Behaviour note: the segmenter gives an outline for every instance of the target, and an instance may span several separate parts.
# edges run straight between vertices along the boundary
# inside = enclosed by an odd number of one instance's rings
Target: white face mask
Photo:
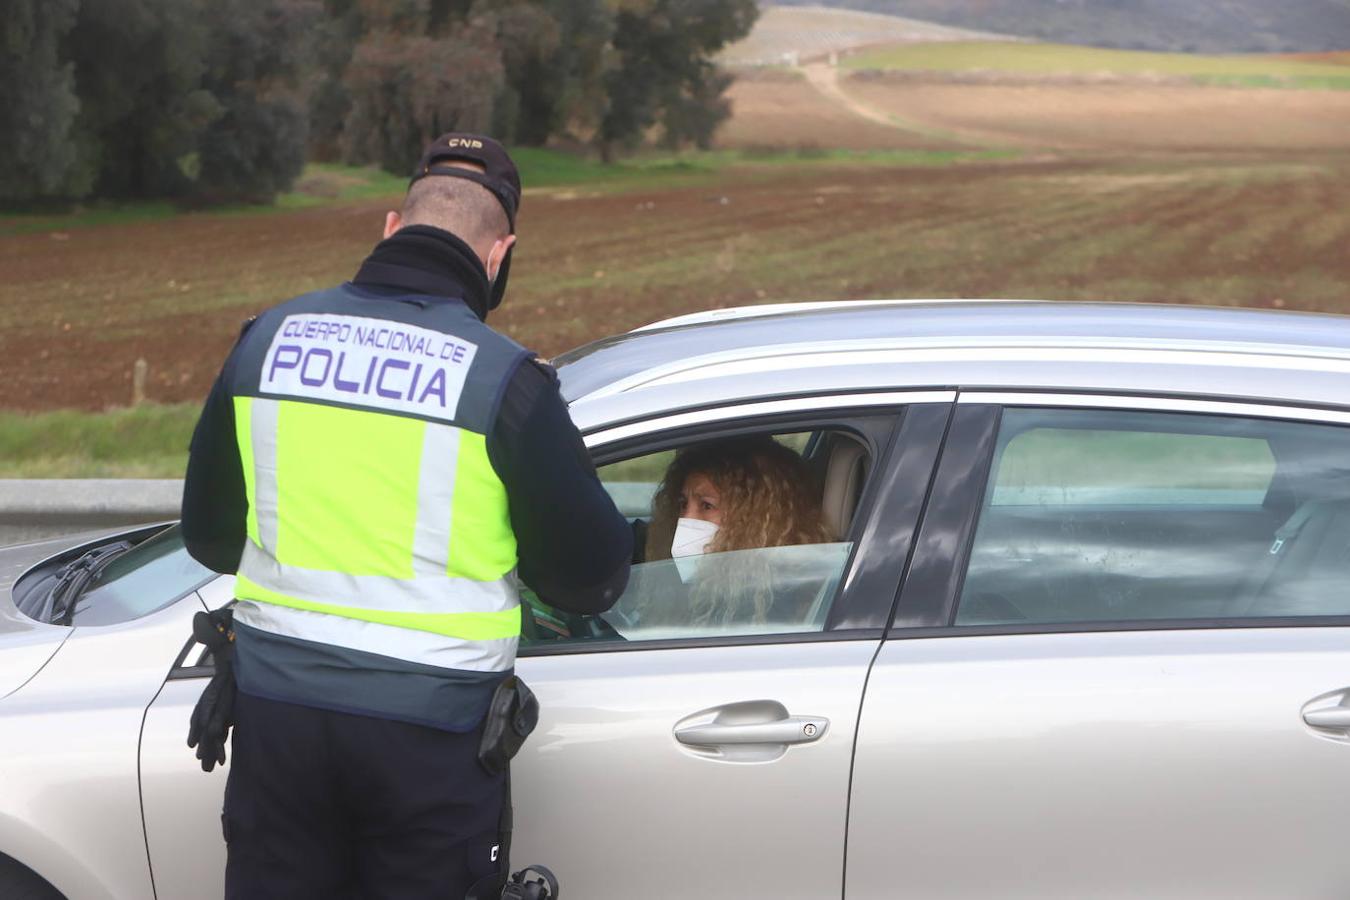
[[[714,538],[718,530],[718,524],[705,520],[683,517],[678,520],[672,541],[671,552],[681,579],[686,582],[693,578],[698,566],[698,557],[705,553],[708,546]]]

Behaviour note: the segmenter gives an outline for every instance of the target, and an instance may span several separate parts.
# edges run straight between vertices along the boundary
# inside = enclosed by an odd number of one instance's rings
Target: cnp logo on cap
[[[489,136],[466,133],[452,133],[439,136],[426,150],[413,173],[412,182],[428,176],[451,176],[476,181],[494,194],[502,204],[513,232],[516,212],[520,201],[521,187],[518,171],[503,146]],[[465,161],[475,164],[479,171],[445,164]]]

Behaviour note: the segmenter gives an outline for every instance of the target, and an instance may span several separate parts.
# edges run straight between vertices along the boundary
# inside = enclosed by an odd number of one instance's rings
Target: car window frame
[[[886,630],[886,639],[1107,632],[1314,627],[1350,627],[1350,615],[1099,620],[1061,623],[958,625],[954,621],[997,448],[1003,411],[1012,408],[1061,408],[1108,412],[1181,413],[1350,426],[1350,410],[1337,407],[1272,402],[1256,398],[1227,397],[1219,398],[1073,390],[998,390],[960,390],[948,435],[941,450],[930,503],[921,522],[912,561],[900,589],[895,612]],[[1279,490],[1279,470],[1270,490]]]
[[[954,404],[955,391],[915,390],[824,394],[750,402],[735,402],[693,410],[680,410],[641,420],[598,426],[583,436],[597,467],[637,455],[669,449],[713,438],[755,433],[830,430],[851,431],[868,442],[871,470],[850,529],[851,552],[821,631],[748,635],[702,636],[640,641],[583,641],[520,647],[519,658],[686,648],[879,639],[885,631],[931,481],[943,431]],[[869,432],[858,425],[864,420],[879,424]]]

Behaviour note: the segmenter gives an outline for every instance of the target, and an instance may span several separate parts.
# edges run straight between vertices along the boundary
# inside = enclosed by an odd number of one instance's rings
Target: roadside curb
[[[0,479],[0,546],[93,529],[137,524],[178,518],[183,484],[182,479]]]

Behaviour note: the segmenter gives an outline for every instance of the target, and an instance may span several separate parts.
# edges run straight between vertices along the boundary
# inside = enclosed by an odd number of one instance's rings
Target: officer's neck
[[[489,284],[483,263],[468,244],[448,231],[426,225],[409,225],[400,229],[377,245],[361,266],[353,280],[358,285],[398,288],[411,293],[462,299],[480,319],[486,320]]]

